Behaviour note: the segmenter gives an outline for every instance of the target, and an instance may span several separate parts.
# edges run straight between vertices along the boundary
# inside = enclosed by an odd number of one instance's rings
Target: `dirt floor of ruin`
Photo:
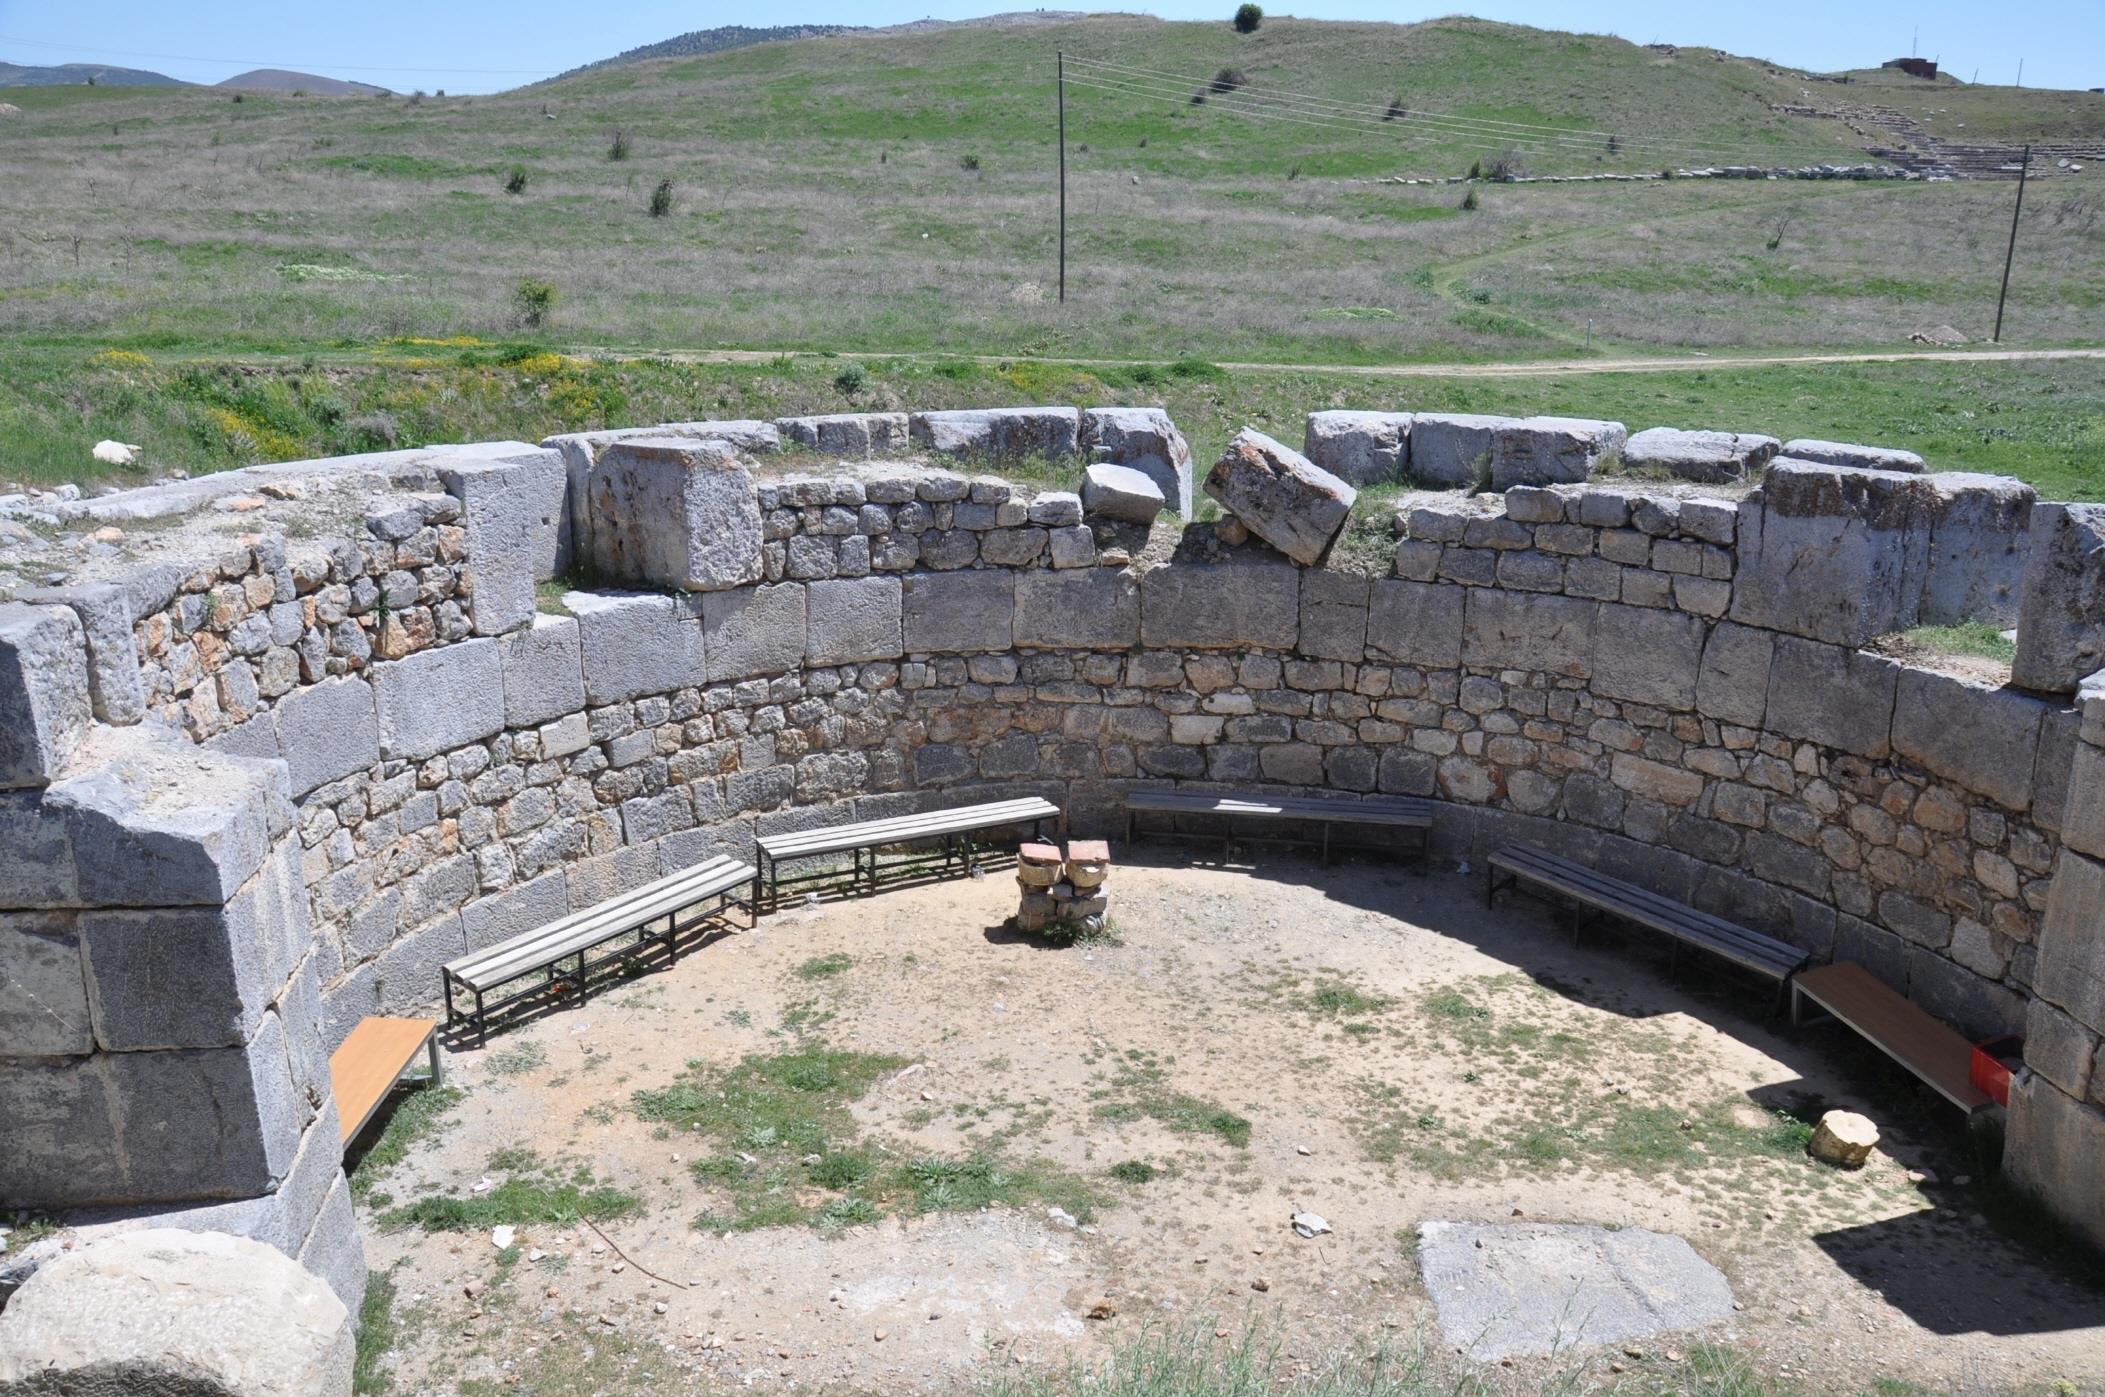
[[[1956,1116],[1836,1025],[1789,1033],[1763,988],[1687,964],[1670,980],[1663,948],[1594,931],[1576,946],[1543,908],[1522,900],[1485,911],[1479,873],[1261,854],[1193,865],[1189,848],[1151,844],[1124,857],[1111,882],[1113,937],[1055,949],[1004,928],[1017,894],[1008,871],[798,907],[450,1055],[453,1096],[403,1099],[388,1133],[355,1169],[369,1262],[392,1289],[388,1374],[396,1392],[937,1391],[1099,1360],[1146,1325],[1281,1342],[1287,1373],[1378,1344],[1422,1352],[1438,1370],[1518,1391],[1572,1382],[1675,1392],[1698,1355],[1727,1349],[1782,1391],[2086,1390],[2105,1380],[2105,1295],[1983,1215],[1975,1158]],[[1738,1310],[1722,1329],[1478,1370],[1442,1342],[1416,1274],[1415,1224],[1519,1218],[1645,1227],[1682,1235],[1731,1279]],[[1806,1120],[1828,1105],[1865,1111],[1885,1135],[1869,1168],[1842,1174],[1805,1157]],[[1296,1210],[1318,1212],[1335,1230],[1304,1240],[1288,1224]]]

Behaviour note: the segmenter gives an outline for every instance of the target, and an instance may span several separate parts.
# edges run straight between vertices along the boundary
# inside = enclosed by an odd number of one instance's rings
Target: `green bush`
[[[648,209],[651,217],[660,218],[667,216],[673,210],[674,198],[674,184],[670,178],[664,178],[655,186],[650,197]]]
[[[1243,3],[1235,11],[1232,24],[1238,33],[1249,34],[1258,31],[1263,19],[1263,11],[1256,3]]]
[[[513,195],[522,194],[528,186],[530,174],[522,167],[515,166],[510,171],[503,186],[506,193]]]
[[[527,328],[539,328],[544,324],[556,298],[556,289],[548,282],[533,278],[522,278],[514,288],[514,301],[520,322]]]
[[[627,159],[630,153],[630,143],[625,131],[617,128],[612,136],[608,152],[608,158],[613,161],[622,161]]]

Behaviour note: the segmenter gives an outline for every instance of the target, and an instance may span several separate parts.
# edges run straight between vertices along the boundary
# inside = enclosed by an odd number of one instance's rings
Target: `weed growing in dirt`
[[[827,955],[809,958],[797,967],[795,973],[800,979],[815,981],[834,977],[844,973],[854,965],[853,957],[845,953],[836,952]]]
[[[376,1271],[370,1274],[359,1309],[359,1322],[352,1377],[352,1391],[359,1397],[370,1397],[392,1390],[393,1380],[384,1363],[395,1342],[395,1327],[392,1307],[396,1289],[392,1279],[384,1272]]]
[[[2004,638],[2002,630],[1990,622],[1970,621],[1951,626],[1923,626],[1905,632],[1905,640],[1921,649],[1937,654],[1977,657],[2009,663],[2015,658],[2016,642]]]
[[[1216,1102],[1171,1089],[1167,1084],[1168,1061],[1144,1050],[1129,1050],[1107,1086],[1092,1093],[1096,1100],[1096,1117],[1116,1123],[1144,1118],[1153,1119],[1176,1133],[1207,1133],[1238,1149],[1248,1147],[1253,1123]]]
[[[601,1223],[633,1215],[643,1210],[641,1200],[627,1192],[600,1184],[589,1167],[579,1164],[566,1177],[556,1165],[542,1166],[534,1177],[514,1177],[480,1194],[462,1195],[434,1194],[380,1213],[379,1225],[390,1230],[413,1226],[426,1231],[473,1232],[505,1224],[535,1223],[566,1224],[582,1218]]]
[[[522,1040],[491,1052],[486,1067],[492,1076],[507,1077],[523,1075],[544,1066],[547,1060],[546,1050],[537,1041]]]
[[[1308,1007],[1313,1016],[1333,1019],[1377,1013],[1387,1008],[1391,1002],[1388,998],[1369,993],[1341,980],[1329,980],[1318,983],[1309,996]]]
[[[1138,1160],[1127,1160],[1114,1165],[1107,1171],[1111,1177],[1121,1182],[1138,1185],[1148,1183],[1160,1176],[1161,1171],[1151,1164]]]
[[[375,1181],[407,1156],[413,1146],[434,1136],[442,1126],[444,1116],[465,1097],[458,1087],[425,1087],[413,1091],[396,1106],[378,1139],[352,1164],[348,1172],[353,1195],[363,1201],[371,1192]]]

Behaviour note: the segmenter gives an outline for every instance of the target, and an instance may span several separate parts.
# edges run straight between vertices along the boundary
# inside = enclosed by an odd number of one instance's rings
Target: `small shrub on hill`
[[[515,286],[513,294],[515,307],[521,324],[528,328],[538,328],[543,325],[556,299],[556,289],[548,282],[533,278],[522,278]]]
[[[506,194],[517,195],[522,194],[528,186],[530,176],[524,168],[515,166],[510,171],[503,185]]]
[[[617,128],[612,136],[608,152],[608,160],[621,161],[628,159],[630,152],[630,143],[625,131]]]
[[[654,218],[661,218],[666,216],[672,211],[674,203],[674,184],[670,178],[664,178],[655,186],[650,197],[648,208],[650,216]]]
[[[1263,18],[1263,10],[1255,3],[1243,3],[1236,10],[1233,17],[1233,24],[1236,31],[1242,34],[1254,33],[1260,28]]]

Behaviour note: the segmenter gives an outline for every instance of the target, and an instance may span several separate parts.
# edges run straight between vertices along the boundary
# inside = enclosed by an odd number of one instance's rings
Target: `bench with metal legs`
[[[1130,845],[1143,835],[1200,840],[1216,837],[1173,828],[1152,831],[1141,826],[1137,818],[1142,812],[1171,815],[1174,820],[1194,817],[1217,818],[1224,822],[1219,838],[1224,863],[1235,841],[1313,846],[1327,867],[1336,849],[1400,855],[1421,866],[1425,859],[1434,810],[1433,801],[1415,797],[1355,797],[1320,795],[1240,795],[1178,790],[1134,791],[1126,797],[1126,839]],[[1237,833],[1237,825],[1257,818],[1316,824],[1315,837]],[[1341,842],[1334,838],[1333,826],[1387,828],[1401,837],[1389,843]]]
[[[1045,823],[1061,819],[1060,809],[1048,801],[1033,797],[763,836],[756,841],[755,906],[774,911],[786,890],[813,887],[856,893],[875,893],[884,881],[924,872],[952,875],[977,871],[984,848],[973,836],[984,831],[1029,826],[1032,838],[1043,838]],[[845,875],[836,868],[786,872],[782,866],[844,853],[851,854],[851,868]],[[890,846],[936,843],[941,847],[899,852],[880,858],[881,851]]]

